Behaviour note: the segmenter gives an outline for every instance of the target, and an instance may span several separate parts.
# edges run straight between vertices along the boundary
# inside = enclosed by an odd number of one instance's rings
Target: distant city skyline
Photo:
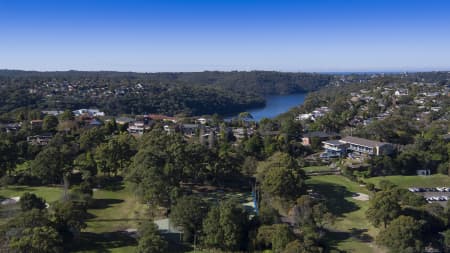
[[[47,71],[82,70],[94,71],[177,72],[215,70],[227,71],[236,70],[269,70],[289,72],[388,72],[450,70],[450,1],[440,0],[306,0],[302,1],[286,0],[218,0],[214,1],[198,0],[154,0],[150,1],[136,0],[39,0],[0,0],[0,69],[13,69]]]

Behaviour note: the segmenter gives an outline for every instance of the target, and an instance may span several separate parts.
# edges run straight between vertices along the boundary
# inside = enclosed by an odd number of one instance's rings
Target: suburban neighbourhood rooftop
[[[348,136],[341,139],[341,143],[342,142],[359,145],[361,146],[370,147],[372,148],[382,146],[388,144],[383,142],[375,141],[362,138],[350,136]]]

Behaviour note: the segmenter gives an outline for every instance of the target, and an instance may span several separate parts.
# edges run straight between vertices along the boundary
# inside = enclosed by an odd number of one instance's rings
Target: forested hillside
[[[1,70],[0,75],[0,113],[4,113],[17,108],[26,107],[33,109],[74,109],[82,107],[95,107],[100,108],[110,114],[130,113],[134,114],[147,113],[161,113],[171,115],[182,113],[189,115],[214,114],[232,114],[265,105],[264,95],[273,94],[288,94],[315,90],[328,84],[332,77],[328,75],[299,73],[264,72],[259,71],[249,72],[208,72],[186,73],[136,73],[114,72],[81,72],[77,71],[59,72],[42,72]]]

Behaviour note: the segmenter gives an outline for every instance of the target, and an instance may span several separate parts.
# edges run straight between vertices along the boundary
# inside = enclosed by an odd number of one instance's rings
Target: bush
[[[372,183],[367,183],[366,186],[367,189],[372,192],[375,191],[375,185]]]
[[[22,211],[28,211],[33,209],[37,209],[41,210],[45,208],[46,206],[45,200],[44,199],[39,197],[32,193],[28,193],[28,192],[22,195],[20,200],[20,204]]]

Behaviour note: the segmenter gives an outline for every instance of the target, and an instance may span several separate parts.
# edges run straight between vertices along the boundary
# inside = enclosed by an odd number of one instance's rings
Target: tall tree
[[[10,244],[11,249],[16,250],[19,252],[46,253],[63,253],[62,240],[59,234],[53,227],[47,226],[43,226],[39,227],[28,228],[24,229],[20,238],[13,238]]]
[[[83,205],[78,204],[69,200],[64,201],[59,201],[52,204],[52,210],[53,220],[58,231],[63,237],[64,241],[69,241],[78,237],[80,233],[81,229],[86,227],[85,221],[87,216],[86,207]]]
[[[10,140],[8,139],[6,135],[4,135],[0,134],[0,175],[11,174],[13,170],[14,170],[19,159],[17,146]]]
[[[421,230],[423,225],[423,221],[418,221],[411,217],[402,215],[397,218],[390,223],[385,229],[380,232],[377,238],[377,242],[383,245],[388,247],[392,252],[401,253],[418,253],[423,252],[423,247],[422,234]]]
[[[55,132],[59,122],[57,117],[53,115],[46,115],[43,120],[43,122],[42,127],[44,131]]]
[[[170,218],[172,223],[182,228],[183,232],[183,239],[187,241],[192,241],[196,233],[201,230],[202,222],[208,210],[206,204],[201,200],[203,199],[193,196],[186,196],[178,199],[175,205],[171,209]]]
[[[399,204],[397,198],[390,192],[382,191],[375,194],[375,197],[370,200],[369,207],[366,212],[366,216],[369,220],[373,224],[378,227],[382,224],[385,228],[389,223],[400,215],[401,208]]]
[[[229,251],[240,250],[246,246],[245,242],[248,226],[248,216],[244,209],[239,204],[228,201],[212,208],[209,212],[203,223],[203,242],[206,247],[212,248],[216,248]]]
[[[279,162],[271,163],[273,166],[267,171],[266,171],[262,181],[262,188],[263,192],[270,195],[274,197],[281,197],[281,198],[294,200],[304,191],[305,185],[303,172],[301,171],[296,162],[287,156],[282,156],[282,160],[277,161]]]
[[[55,147],[49,146],[43,150],[38,154],[34,160],[31,165],[31,170],[34,175],[41,179],[42,183],[60,183],[63,176],[63,165],[62,154],[60,150]]]
[[[140,225],[138,232],[139,236],[137,251],[139,253],[163,253],[167,252],[168,244],[158,232],[157,226],[152,222],[145,222]]]

